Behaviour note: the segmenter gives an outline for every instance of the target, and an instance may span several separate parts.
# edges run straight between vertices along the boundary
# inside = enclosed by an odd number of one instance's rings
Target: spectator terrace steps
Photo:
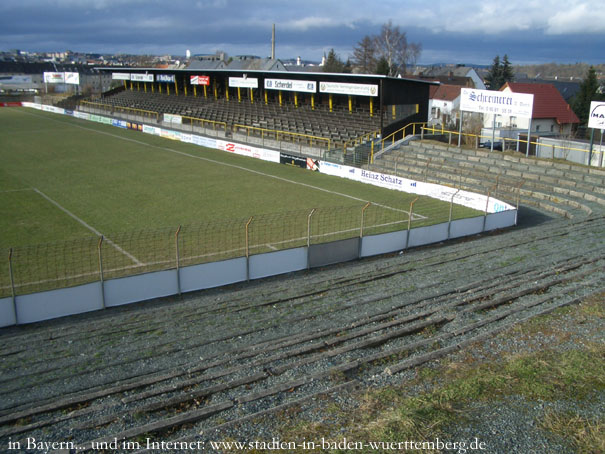
[[[487,193],[499,183],[494,193],[510,202],[515,202],[517,198],[515,191],[506,190],[517,186],[523,182],[519,192],[521,204],[528,204],[564,217],[586,216],[605,208],[605,170],[591,168],[575,165],[481,150],[471,150],[419,142],[412,142],[380,157],[369,168],[376,171],[402,176],[407,178],[447,185],[481,193]]]

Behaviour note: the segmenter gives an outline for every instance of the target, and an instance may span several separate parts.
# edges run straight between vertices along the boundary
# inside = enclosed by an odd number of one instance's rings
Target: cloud
[[[584,34],[605,33],[605,9],[584,3],[573,6],[563,11],[558,12],[548,20],[548,25],[546,32],[551,35],[559,35],[580,33]]]

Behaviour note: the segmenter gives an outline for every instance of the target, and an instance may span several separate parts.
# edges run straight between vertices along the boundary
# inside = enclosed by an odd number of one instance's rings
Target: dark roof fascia
[[[396,81],[403,81],[433,85],[440,85],[439,81],[427,81],[410,78],[400,78],[381,75],[363,74],[335,73],[289,71],[285,70],[281,71],[234,69],[223,68],[215,69],[170,69],[152,68],[102,67],[98,67],[95,69],[104,70],[110,70],[116,72],[130,72],[155,73],[160,72],[164,73],[168,72],[179,73],[197,73],[201,72],[210,73],[238,74],[242,73],[251,74],[278,74],[286,76],[289,75],[322,77],[352,79],[365,79],[375,81],[383,80]]]

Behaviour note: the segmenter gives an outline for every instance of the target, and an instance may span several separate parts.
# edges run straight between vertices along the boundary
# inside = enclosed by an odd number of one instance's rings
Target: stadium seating
[[[231,99],[197,96],[178,94],[155,93],[127,90],[121,90],[104,96],[94,102],[105,104],[113,111],[119,107],[156,112],[160,114],[166,113],[207,120],[226,123],[229,131],[236,125],[241,125],[273,131],[281,131],[331,139],[332,148],[340,147],[347,142],[369,133],[376,131],[380,128],[380,117],[370,116],[369,107],[357,107],[349,111],[348,106],[334,105],[331,112],[327,106],[317,103],[313,109],[308,103],[296,106],[291,102],[283,102],[282,105],[271,99],[267,104],[263,99],[255,99],[253,103],[248,99],[239,100],[231,95]],[[261,134],[259,129],[250,132]]]

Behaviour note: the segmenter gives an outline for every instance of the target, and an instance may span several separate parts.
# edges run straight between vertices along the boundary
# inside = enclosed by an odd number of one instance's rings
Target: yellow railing
[[[297,133],[285,131],[268,129],[259,127],[249,126],[238,124],[233,125],[233,133],[238,132],[241,130],[245,130],[248,137],[256,131],[257,135],[260,131],[260,137],[264,140],[265,138],[269,139],[273,138],[278,141],[290,138],[293,143],[295,138],[299,141],[304,140],[308,142],[309,146],[318,145],[325,144],[325,149],[329,150],[331,145],[331,139],[307,134]]]
[[[185,116],[182,116],[182,119],[184,120],[188,120],[192,127],[199,123],[200,126],[205,127],[211,126],[213,130],[221,129],[226,132],[227,128],[227,124],[226,122],[210,120],[201,118]],[[185,122],[183,121],[183,125]]]
[[[416,123],[411,123],[398,130],[383,138],[382,137],[380,151],[384,150],[385,147],[393,144],[397,141],[396,137],[401,136],[400,138],[403,138],[410,134],[415,135],[421,132],[422,128],[427,124],[424,122],[414,122]]]
[[[140,109],[122,106],[117,106],[106,104],[88,101],[83,100],[79,102],[82,105],[89,106],[93,108],[99,108],[105,110],[109,112],[121,112],[126,114],[143,116],[153,118],[157,121],[160,115],[158,112]]]
[[[460,136],[473,139],[473,145],[476,149],[479,145],[479,143],[486,141],[492,141],[492,135],[487,136],[478,134],[466,133],[461,133],[458,131],[447,130],[442,127],[436,128],[434,126],[430,127],[423,127],[425,133],[447,135],[450,137],[449,142],[451,146],[452,141],[451,138]],[[553,151],[557,149],[569,151],[580,151],[585,153],[589,153],[589,150],[584,149],[558,145],[541,143],[540,142],[530,141],[529,144],[552,149]],[[502,142],[504,146],[507,143],[513,143],[516,145],[508,147],[503,146],[503,149],[515,149],[517,144],[524,144],[526,145],[519,150],[521,151],[528,146],[528,140],[511,138],[497,137],[495,139],[496,142]],[[454,142],[458,143],[458,138]]]

